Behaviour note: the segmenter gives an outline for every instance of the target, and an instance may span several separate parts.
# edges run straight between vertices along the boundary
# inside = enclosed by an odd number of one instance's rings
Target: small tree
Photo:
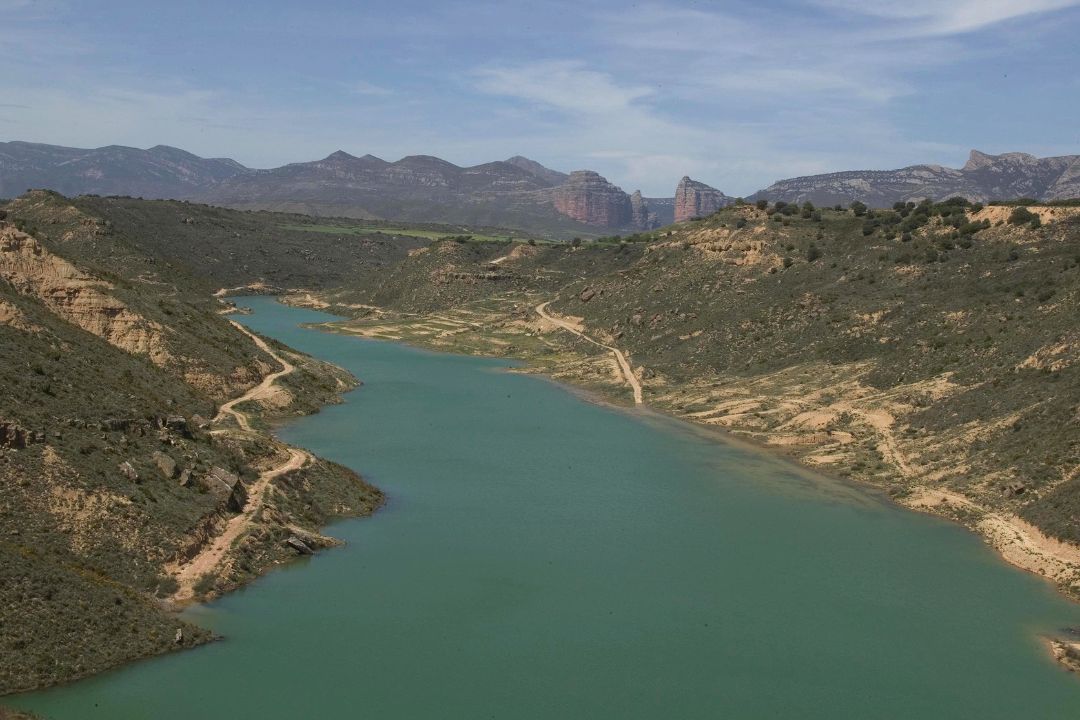
[[[865,204],[860,201],[855,201],[851,203],[850,208],[856,217],[860,217],[866,214],[868,208]]]
[[[571,241],[571,245],[575,248],[580,247],[582,242],[580,237],[574,237]]]
[[[767,199],[759,199],[755,204],[756,208],[760,210],[766,210],[769,204]]]

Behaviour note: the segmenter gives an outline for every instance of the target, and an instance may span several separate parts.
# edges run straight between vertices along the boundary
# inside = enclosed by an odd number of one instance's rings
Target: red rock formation
[[[582,223],[610,228],[621,228],[630,226],[632,222],[631,200],[627,194],[593,171],[583,170],[572,172],[565,183],[553,189],[552,194],[554,205],[558,212]]]
[[[679,223],[693,218],[706,216],[732,203],[733,199],[718,190],[707,185],[684,176],[676,188],[675,196],[674,221]]]
[[[633,227],[639,230],[649,230],[657,228],[660,224],[656,212],[650,212],[649,207],[640,190],[636,190],[630,197],[631,211],[631,220]]]

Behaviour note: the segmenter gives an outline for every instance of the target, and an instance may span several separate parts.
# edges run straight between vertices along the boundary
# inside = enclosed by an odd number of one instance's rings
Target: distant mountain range
[[[246,167],[230,159],[205,159],[179,149],[161,145],[145,150],[121,146],[109,146],[90,150],[14,141],[0,144],[0,197],[14,197],[30,189],[46,188],[71,196],[82,194],[121,195],[135,195],[150,198],[187,199],[208,186],[213,186],[233,176],[250,172]]]
[[[205,159],[179,149],[161,145],[146,150],[117,146],[81,149],[14,141],[0,144],[0,197],[14,197],[31,188],[49,188],[68,195],[95,194],[190,200],[238,208],[301,212],[314,215],[455,223],[483,226],[499,226],[560,235],[643,231],[713,212],[734,200],[708,186],[685,177],[673,198],[646,198],[638,191],[630,195],[590,170],[562,173],[521,156],[464,168],[432,156],[408,156],[392,163],[371,155],[357,157],[339,150],[321,160],[291,164],[267,170],[254,170],[228,159]]]
[[[1025,153],[1008,153],[994,156],[972,149],[968,162],[960,170],[937,165],[918,165],[888,171],[851,171],[808,176],[779,181],[755,194],[751,199],[765,198],[773,201],[800,202],[809,201],[819,205],[847,204],[859,200],[873,207],[887,207],[898,201],[909,201],[927,198],[938,200],[960,195],[974,201],[1002,200],[1026,197],[1041,200],[1070,199],[1080,197],[1080,155],[1039,158]]]
[[[734,202],[733,198],[703,183],[684,176],[671,198],[645,198],[638,191],[630,195],[593,171],[580,170],[565,174],[521,156],[464,168],[432,156],[408,156],[392,163],[371,155],[357,157],[339,150],[323,159],[264,170],[250,169],[231,159],[207,159],[162,144],[146,150],[119,146],[85,149],[13,141],[0,144],[0,197],[15,197],[30,188],[49,188],[67,195],[92,194],[181,199],[240,208],[301,212],[315,215],[419,221],[506,227],[557,235],[639,232],[705,215]],[[1058,199],[1080,196],[1080,155],[1040,159],[1020,153],[993,156],[975,151],[961,170],[923,164],[897,170],[843,172],[782,180],[750,197],[830,205],[860,200],[872,206],[887,206],[897,201],[960,195],[976,200],[1017,198]]]

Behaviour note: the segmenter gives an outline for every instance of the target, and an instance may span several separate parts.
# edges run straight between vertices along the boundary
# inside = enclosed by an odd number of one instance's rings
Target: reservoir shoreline
[[[567,389],[584,401],[641,417],[650,414],[678,423],[686,428],[732,446],[782,459],[801,471],[870,493],[898,508],[943,519],[963,527],[989,546],[1003,563],[1022,570],[1050,584],[1058,594],[1073,603],[1080,604],[1080,594],[1075,587],[1053,577],[1064,570],[1080,568],[1080,548],[1044,535],[1035,527],[1019,519],[994,513],[955,493],[927,490],[921,494],[895,494],[880,485],[832,471],[828,466],[812,465],[803,462],[788,448],[744,435],[726,427],[698,422],[649,403],[629,404],[615,400],[610,393],[571,378],[555,377],[533,358],[518,356],[501,356],[444,349],[406,338],[394,339],[367,336],[341,324],[344,320],[309,324],[314,329],[377,341],[399,343],[424,351],[469,357],[483,357],[495,360],[512,360],[523,365],[523,369],[507,368],[507,372],[515,372],[540,377]],[[277,302],[293,307],[322,310],[310,296],[287,295],[274,296]],[[980,526],[976,514],[989,516],[989,529]],[[1080,672],[1080,665],[1068,665],[1069,669]]]
[[[369,472],[363,458],[371,457],[373,463],[377,458],[370,456],[365,449],[359,448],[346,455],[353,461],[344,463],[358,471],[364,470],[363,476],[371,478],[372,482],[384,489],[391,498],[391,503],[396,504],[396,500],[402,500],[400,508],[408,512],[393,513],[392,521],[389,525],[384,513],[377,513],[370,523],[345,523],[340,527],[346,540],[353,548],[362,548],[363,552],[359,553],[359,557],[365,558],[364,567],[370,562],[387,564],[386,570],[396,574],[401,563],[392,557],[386,557],[385,553],[396,546],[399,552],[402,543],[409,544],[415,542],[415,536],[408,530],[417,523],[425,524],[430,522],[430,518],[425,520],[425,505],[430,505],[433,501],[431,495],[433,491],[439,494],[433,487],[429,488],[428,481],[410,480],[406,487],[400,487],[401,478],[388,477],[384,466],[380,471],[376,466]],[[334,439],[325,436],[325,430],[339,425],[343,417],[363,419],[363,427],[355,427],[350,426],[342,437],[365,437],[364,429],[388,423],[394,428],[394,421],[399,421],[404,417],[413,417],[410,413],[412,407],[408,403],[414,401],[415,397],[409,396],[404,399],[405,408],[395,408],[396,415],[389,415],[381,410],[388,410],[380,404],[381,400],[376,396],[380,395],[385,398],[388,393],[396,395],[398,391],[397,387],[387,387],[387,379],[379,377],[376,373],[371,376],[376,379],[369,385],[364,385],[365,393],[352,396],[345,406],[330,406],[327,410],[328,417],[313,416],[309,418],[300,418],[293,422],[275,423],[277,430],[283,433],[277,436],[284,442],[291,444],[296,444],[307,449],[316,454],[330,459],[336,462],[342,462],[343,458],[340,454],[327,455],[322,452],[319,444],[325,445]],[[762,447],[755,444],[746,442],[743,438],[731,437],[729,433],[716,431],[720,428],[709,428],[698,425],[653,409],[643,409],[629,413],[628,418],[641,421],[643,425],[661,424],[670,429],[677,428],[679,435],[693,436],[707,441],[704,445],[717,448],[721,451],[726,448],[730,448],[740,451],[750,451],[749,456],[741,459],[755,464],[754,456],[758,458],[761,463],[772,464],[772,461],[777,461],[799,476],[812,479],[826,483],[830,486],[841,487],[855,491],[860,497],[866,500],[872,500],[872,504],[881,506],[887,510],[883,519],[887,520],[892,511],[891,507],[895,505],[887,495],[865,485],[855,482],[848,478],[834,477],[814,469],[807,468],[781,452],[777,452],[775,448]],[[343,582],[347,579],[339,574],[343,563],[348,560],[348,556],[357,557],[357,553],[346,549],[341,552],[326,554],[325,560],[321,560],[306,567],[295,568],[300,572],[269,573],[251,586],[251,593],[230,593],[217,602],[207,606],[208,611],[215,613],[221,613],[223,608],[233,608],[246,607],[254,601],[258,604],[266,601],[274,588],[280,590],[283,586],[287,588],[294,587],[298,590],[303,587],[302,596],[307,603],[309,595],[308,585],[312,582],[318,582],[319,576],[334,575],[335,582]],[[666,503],[656,506],[655,511],[661,511],[665,519],[660,525],[653,527],[648,517],[656,513],[651,509],[642,516],[633,516],[638,520],[644,520],[645,524],[641,525],[637,522],[630,523],[629,527],[634,527],[633,535],[647,539],[648,544],[640,547],[635,544],[629,554],[632,556],[639,555],[652,546],[656,548],[663,548],[667,546],[664,536],[674,528],[668,527],[667,522],[675,517],[680,517],[682,513],[677,506],[673,507]],[[732,493],[740,494],[747,490],[754,496],[761,494],[753,489],[764,487],[757,483],[756,471],[752,468],[747,469],[745,476],[733,480],[729,478],[725,483],[723,466],[715,471],[720,474],[714,479],[710,480],[711,470],[701,480],[703,489],[715,483],[716,487],[708,490],[710,495],[718,493],[723,497],[722,505],[727,505],[733,499],[728,496]],[[579,497],[569,506],[579,506],[586,515],[591,515],[589,509],[595,501],[601,504],[597,507],[603,507],[606,512],[618,512],[620,500],[620,489],[618,485],[610,486],[602,485],[595,487],[575,487],[575,494],[586,493],[585,497]],[[606,410],[615,409],[623,410],[627,409],[609,401],[592,390],[541,374],[532,374],[535,379],[543,379],[546,384],[551,383],[572,396],[577,400],[586,400],[589,404],[599,406]],[[656,476],[656,472],[669,472],[668,467],[661,462],[657,468],[642,469],[643,476],[639,481],[635,481],[635,486],[646,492],[661,491],[657,498],[666,498],[666,489],[668,485],[661,476]],[[251,613],[242,613],[243,617],[238,613],[226,613],[234,617],[229,622],[239,622],[248,629],[243,632],[235,633],[236,643],[215,643],[216,646],[236,646],[241,650],[250,644],[251,640],[245,638],[245,633],[253,632],[253,625],[266,625],[262,621],[258,611]],[[378,575],[370,575],[364,569],[358,579],[360,588],[377,596],[385,592],[390,592],[393,598],[392,591],[388,591],[383,587]],[[567,473],[561,470],[561,466],[555,467],[558,463],[549,453],[540,458],[540,466],[532,471],[539,470],[544,477],[549,477],[552,471],[565,477],[557,482],[565,485]],[[757,517],[760,523],[776,522],[778,529],[786,525],[790,526],[790,521],[797,519],[799,515],[788,517],[783,514],[771,519],[763,516],[759,513],[741,513],[746,517]],[[725,537],[725,524],[721,523],[715,527],[717,548],[727,555],[731,555],[731,548],[728,541]],[[388,355],[397,357],[402,351],[394,351],[393,346],[407,346],[408,343],[373,343],[372,346],[386,345],[390,348],[360,354],[365,357],[369,355],[380,356]],[[472,518],[473,512],[469,502],[464,502],[460,508],[440,509],[438,517],[445,517],[448,511],[451,518],[459,517],[460,513],[465,512]],[[803,581],[791,578],[775,588],[768,594],[778,600],[788,593],[783,592],[777,593],[783,589],[790,589],[790,582],[800,583],[796,587],[800,586]],[[850,577],[846,570],[841,570],[836,582],[843,584],[860,582],[857,568]],[[514,502],[520,502],[530,506],[534,503],[534,499],[529,497],[517,498],[516,493],[517,485],[505,489],[509,492],[507,498],[514,498]],[[467,499],[469,491],[466,486],[460,489],[452,488],[452,494],[447,497],[455,501]],[[156,666],[152,663],[136,663],[147,666],[145,670],[141,668],[136,675],[140,677],[146,675],[152,678],[157,674]],[[542,527],[550,524],[550,516],[559,506],[548,507],[541,502],[540,507],[544,518]],[[785,495],[791,494],[777,489],[783,487],[783,477],[780,482],[770,481],[771,487],[770,494],[775,490],[778,501],[782,501]],[[732,608],[723,609],[723,599],[717,599],[721,602],[715,609],[711,608],[712,603],[708,603],[702,610],[707,612],[732,613]],[[357,371],[355,366],[348,368],[367,384],[369,379],[364,375],[364,365],[369,362],[374,362],[365,359],[361,364],[361,371]],[[776,569],[765,571],[765,564],[755,572],[759,573],[766,572],[761,578],[767,580],[768,576],[776,574],[787,575],[784,571]],[[497,367],[495,363],[488,360],[490,364],[483,369],[486,373],[503,374],[504,368]],[[630,620],[623,620],[618,623],[620,636],[626,627],[637,628],[642,627]],[[428,348],[420,348],[422,355],[449,356],[454,353],[446,353]],[[223,649],[213,650],[212,646],[200,652],[208,653],[204,662],[209,662]],[[653,561],[665,556],[662,552],[660,556],[645,561],[647,567],[653,568],[652,572],[662,569],[662,565],[656,565]],[[423,378],[422,384],[438,387],[443,378]],[[118,682],[122,685],[128,682],[128,676],[116,677],[112,671],[107,674],[113,682]],[[482,528],[485,522],[491,522],[493,518],[484,519],[482,515],[469,521],[464,527],[479,522]],[[623,468],[612,477],[626,477],[625,472],[632,469],[632,473],[637,471],[632,462],[628,467]],[[882,530],[884,541],[889,546],[890,520]],[[482,605],[491,600],[483,601],[470,595],[466,607],[471,607],[478,602]],[[494,485],[489,488],[485,487],[481,494],[486,495],[492,492],[501,492],[500,485]],[[490,539],[485,530],[481,530],[481,537],[477,539],[482,545],[486,545]],[[685,546],[680,539],[673,547],[678,547],[680,552],[691,551],[692,546]],[[468,389],[452,388],[453,392],[452,397],[458,397],[468,393]],[[685,522],[698,522],[692,518],[695,513],[694,506],[689,506],[686,508],[690,513]],[[678,446],[697,446],[689,437],[684,441],[678,441]],[[762,563],[766,563],[770,552],[776,552],[775,547],[773,551],[763,549]],[[558,424],[571,418],[564,418],[560,415],[555,415],[551,419]],[[665,592],[662,600],[663,604],[656,607],[660,608],[665,607],[670,600]],[[713,619],[710,624],[715,626],[726,627],[726,623]],[[503,521],[509,521],[513,524],[519,522],[512,513]],[[650,624],[655,621],[656,615],[651,610],[648,614]],[[269,335],[278,339],[285,340],[263,330],[252,328],[258,332]],[[435,367],[436,363],[421,363],[419,368]],[[809,608],[818,607],[810,597],[807,601]],[[682,631],[669,630],[664,632],[664,637],[669,637],[673,631],[677,634]],[[790,563],[795,558],[791,557],[790,552],[784,551],[787,555],[786,563]],[[225,629],[223,634],[227,637],[234,636],[232,631]],[[465,569],[454,567],[449,569],[453,574]],[[391,601],[389,608],[395,612],[400,612]],[[370,622],[376,623],[372,627],[379,627],[378,616]],[[369,651],[378,654],[378,643]],[[715,451],[705,449],[701,451],[711,456]],[[538,395],[544,397],[550,395],[550,391],[544,391]],[[408,444],[408,438],[398,439],[403,445]],[[736,664],[740,667],[745,666],[745,661],[741,659]],[[625,429],[638,433],[631,425],[627,425]],[[715,652],[717,648],[721,650],[725,645],[714,646],[710,645]],[[842,506],[847,506],[852,504],[846,501],[836,504]],[[812,511],[816,502],[812,501],[807,509]],[[760,506],[761,509],[770,508],[774,509],[771,504]],[[517,390],[529,391],[529,387],[520,388],[514,385]],[[551,583],[549,587],[557,587],[563,583]],[[445,629],[446,624],[440,620],[439,627]],[[309,443],[314,439],[318,439],[318,444],[314,445]],[[603,518],[594,518],[589,522],[598,521],[603,521]],[[880,511],[870,510],[871,514],[876,516]],[[816,623],[810,622],[805,627],[814,627]],[[423,397],[423,387],[416,390]],[[857,541],[858,536],[851,536],[850,541]],[[277,641],[275,633],[275,642],[285,642],[285,637]],[[481,381],[481,385],[486,386],[490,381]],[[763,608],[754,612],[768,613]],[[518,400],[515,392],[514,403],[523,402]],[[900,520],[900,525],[906,525],[908,521]],[[231,648],[224,648],[227,654],[233,650]],[[523,487],[528,492],[529,486],[527,482]],[[578,473],[589,474],[584,470],[577,470]],[[1037,649],[1040,654],[1045,655],[1042,648]],[[450,448],[455,444],[451,441],[447,441]],[[525,393],[526,403],[531,395]],[[317,594],[309,601],[313,601],[319,598]],[[807,665],[799,665],[805,672]],[[792,567],[797,567],[802,562],[796,562]],[[483,412],[483,406],[479,406],[478,412]],[[854,640],[855,646],[863,640]],[[381,480],[385,478],[388,484],[384,485]],[[890,499],[890,503],[881,503],[886,499]],[[170,663],[168,667],[176,667],[175,663]],[[763,538],[773,533],[765,532]],[[327,361],[334,362],[332,358],[326,357]],[[750,507],[758,507],[755,503],[751,503]],[[832,540],[825,539],[826,546]],[[495,591],[495,597],[499,597],[499,591]],[[298,659],[294,662],[302,663],[303,659]],[[367,391],[371,391],[372,395],[368,398]],[[525,470],[527,478],[531,471]],[[560,402],[556,405],[560,407],[565,403]],[[351,405],[351,414],[346,412]],[[616,423],[621,428],[625,423]],[[1038,641],[1028,636],[1031,642]],[[437,505],[443,501],[435,499]],[[459,555],[455,550],[451,556]],[[550,583],[544,583],[543,587],[548,587]],[[523,621],[519,617],[514,623]],[[373,412],[378,418],[370,417]],[[965,637],[961,631],[958,637]],[[386,459],[379,461],[385,465]],[[456,532],[457,524],[452,524]],[[485,590],[485,598],[490,593]],[[295,620],[300,620],[301,616],[296,616]],[[776,662],[781,662],[781,658],[776,658]],[[836,717],[845,716],[842,712]],[[460,363],[450,362],[452,366]],[[424,613],[420,613],[418,617],[422,618]],[[408,352],[417,352],[414,348]],[[434,532],[440,532],[437,526]],[[1001,562],[995,559],[995,565]],[[1071,701],[1067,707],[1073,707]],[[580,513],[575,510],[575,517]],[[815,578],[814,583],[821,582]],[[640,425],[637,421],[632,425]],[[811,579],[813,573],[806,578]],[[125,666],[128,670],[133,666]],[[617,558],[611,558],[618,563]],[[686,597],[696,597],[692,594]],[[105,675],[97,677],[104,679]],[[517,564],[516,557],[513,565]],[[922,563],[911,560],[916,564]],[[525,535],[532,534],[525,531]],[[836,671],[841,672],[839,666]],[[391,536],[386,537],[389,531]],[[781,558],[778,554],[775,559]],[[1045,586],[1044,582],[1038,585]],[[394,527],[399,527],[395,532]],[[638,634],[636,629],[633,634]],[[826,666],[830,661],[825,661]],[[625,415],[621,412],[617,415]],[[590,416],[594,413],[586,413]],[[393,432],[388,430],[391,436]],[[432,530],[428,525],[428,531]],[[246,596],[242,600],[240,596]],[[439,632],[447,632],[443,629]],[[668,435],[672,433],[661,433]],[[629,624],[624,627],[625,622]],[[490,652],[484,655],[489,656]],[[358,462],[355,458],[360,458]],[[613,504],[615,509],[611,509]]]

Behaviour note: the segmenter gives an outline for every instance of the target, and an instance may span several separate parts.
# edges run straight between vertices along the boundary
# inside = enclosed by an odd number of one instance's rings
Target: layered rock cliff
[[[565,183],[555,188],[552,192],[553,203],[558,212],[579,222],[590,225],[613,228],[627,227],[631,225],[633,216],[630,197],[620,189],[595,172],[587,170],[573,171]]]
[[[973,149],[966,164],[959,169],[933,165],[916,165],[894,170],[876,171],[850,171],[800,177],[782,180],[755,194],[751,199],[767,199],[772,201],[801,202],[810,201],[819,205],[845,204],[858,200],[874,207],[887,207],[896,202],[918,201],[925,198],[940,200],[959,195],[973,201],[1005,200],[1026,197],[1042,200],[1059,200],[1080,196],[1080,155],[1040,158],[1024,153],[1008,153],[993,156]]]
[[[86,274],[64,259],[50,253],[33,237],[10,226],[0,225],[0,278],[25,295],[36,297],[61,318],[104,339],[111,344],[128,352],[147,356],[158,366],[172,362],[173,358],[166,346],[164,327],[133,312],[122,302],[108,293],[111,286],[108,282]]]
[[[684,176],[676,188],[674,204],[674,222],[682,222],[693,218],[707,216],[732,203],[734,199],[729,197],[722,192],[703,183]]]
[[[641,190],[637,190],[630,196],[631,210],[631,221],[634,228],[640,230],[651,230],[660,226],[660,222],[657,213],[652,211],[647,201],[642,195]]]

